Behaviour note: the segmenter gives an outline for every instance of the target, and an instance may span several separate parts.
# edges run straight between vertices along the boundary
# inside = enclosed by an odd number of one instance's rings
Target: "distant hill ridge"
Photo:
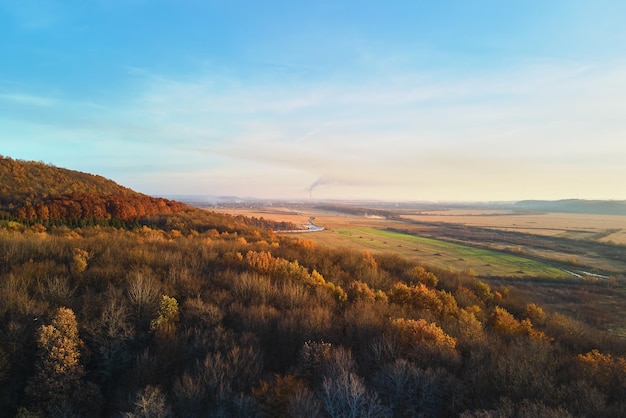
[[[513,205],[517,208],[527,210],[535,210],[549,212],[574,213],[610,215],[626,215],[626,201],[598,200],[566,199],[554,201],[540,200],[529,200],[519,201]]]
[[[112,220],[133,221],[148,215],[178,212],[188,207],[184,204],[170,200],[148,196],[129,189],[101,176],[60,168],[40,162],[16,160],[0,155],[0,216],[35,221],[100,220]]]

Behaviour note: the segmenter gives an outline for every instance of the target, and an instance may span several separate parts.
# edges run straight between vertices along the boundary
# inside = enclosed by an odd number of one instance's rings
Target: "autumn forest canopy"
[[[423,416],[502,417],[549,417],[626,416],[626,342],[623,338],[526,300],[504,282],[492,284],[475,276],[426,266],[391,253],[379,254],[313,244],[302,235],[280,234],[274,222],[220,214],[136,193],[103,178],[42,164],[1,158],[0,167],[0,414],[23,417],[416,417]]]
[[[58,168],[41,163],[17,161],[9,158],[0,158],[0,216],[13,216],[19,220],[43,222],[78,221],[133,221],[149,215],[179,212],[184,209],[185,205],[169,200],[151,197],[134,192],[102,177]]]

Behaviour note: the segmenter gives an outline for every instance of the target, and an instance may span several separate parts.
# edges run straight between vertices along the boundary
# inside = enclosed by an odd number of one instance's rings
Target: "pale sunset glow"
[[[117,0],[104,1],[0,0],[0,154],[14,158],[42,161],[62,167],[99,174],[144,193],[156,195],[220,195],[294,199],[312,198],[458,201],[580,198],[587,199],[626,199],[626,58],[626,3],[621,1],[410,1],[224,2]]]

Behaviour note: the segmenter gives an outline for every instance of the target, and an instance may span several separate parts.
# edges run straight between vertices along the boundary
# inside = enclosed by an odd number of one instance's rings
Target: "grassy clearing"
[[[530,277],[544,277],[563,278],[568,277],[566,273],[543,262],[501,252],[474,247],[405,233],[369,228],[337,229],[337,233],[366,249],[384,251],[392,251],[401,253],[410,258],[419,260],[421,263],[457,271],[473,269],[479,276]]]
[[[615,237],[623,231],[618,229],[626,217],[613,217],[605,221],[599,217],[563,214],[482,216],[474,215],[443,215],[403,216],[420,221],[436,221],[435,223],[413,224],[397,219],[375,219],[327,212],[299,207],[295,216],[291,210],[231,209],[232,213],[303,223],[311,216],[315,216],[315,223],[325,227],[326,231],[307,235],[301,238],[332,247],[352,247],[373,252],[393,252],[423,264],[459,271],[471,268],[480,276],[523,278],[528,277],[573,278],[552,265],[572,264],[568,270],[578,270],[593,271],[608,275],[621,275],[626,269],[626,259],[619,254],[619,250],[597,246],[590,239],[606,241],[620,241]],[[563,234],[576,239],[559,242],[549,240]],[[387,229],[404,230],[399,236],[383,235]],[[500,235],[509,229],[515,232],[530,232],[517,236]],[[457,225],[465,225],[461,230],[447,229]],[[509,248],[520,249],[517,253],[506,252]],[[554,229],[548,234],[545,228],[551,225]],[[617,231],[607,236],[607,227],[613,228],[608,232]]]
[[[612,241],[619,244],[626,244],[626,216],[611,215],[578,214],[556,213],[517,213],[509,211],[481,211],[441,210],[411,214],[405,214],[402,218],[425,222],[437,222],[472,226],[497,230],[514,231],[543,236],[556,236],[579,240]],[[613,234],[610,239],[604,238],[609,234]]]

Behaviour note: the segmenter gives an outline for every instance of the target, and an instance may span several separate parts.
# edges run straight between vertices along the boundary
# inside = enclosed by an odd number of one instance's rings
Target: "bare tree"
[[[157,386],[148,385],[137,392],[134,403],[135,409],[131,412],[124,413],[124,418],[167,418],[172,416],[171,410],[164,395],[159,387]]]
[[[320,392],[320,396],[323,407],[327,415],[332,418],[364,418],[375,417],[380,418],[387,417],[391,417],[391,411],[381,405],[375,394],[368,391],[363,382],[357,375],[351,372],[347,372],[333,378],[324,378]]]
[[[140,324],[148,323],[151,319],[158,306],[158,301],[162,294],[160,288],[160,283],[152,276],[150,272],[140,271],[135,271],[131,273],[128,285],[127,293],[131,303],[134,307],[137,319]]]

